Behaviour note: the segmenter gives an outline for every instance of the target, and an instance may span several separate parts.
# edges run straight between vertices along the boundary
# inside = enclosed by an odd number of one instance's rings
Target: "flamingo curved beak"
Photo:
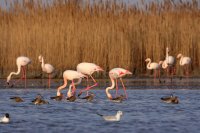
[[[105,71],[100,67],[98,67],[96,71]]]
[[[128,71],[126,71],[126,74],[128,74],[132,75],[132,72]]]

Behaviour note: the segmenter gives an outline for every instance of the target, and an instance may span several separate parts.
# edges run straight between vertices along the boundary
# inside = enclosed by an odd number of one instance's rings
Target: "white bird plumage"
[[[81,64],[80,62],[77,66],[77,71],[87,76],[86,79],[87,77],[87,87],[79,92],[78,96],[79,96],[83,93],[81,92],[87,91],[92,88],[98,85],[96,81],[93,77],[92,74],[95,72],[103,71],[103,69],[99,66],[93,63],[83,62]],[[94,83],[94,85],[89,86],[88,83],[88,76],[91,77]],[[76,85],[81,83],[82,79],[81,77],[76,83],[73,83]],[[70,89],[72,86],[73,85],[70,85]]]
[[[154,80],[156,77],[158,71],[158,77],[160,77],[160,69],[163,62],[164,61],[159,61],[159,63],[153,62],[152,63],[150,58],[148,58],[144,61],[147,62],[148,62],[147,65],[147,69],[152,70],[154,70]]]
[[[116,115],[112,116],[107,116],[99,114],[97,115],[99,115],[106,121],[120,121],[121,119],[122,114],[123,116],[123,112],[121,111],[117,111]]]
[[[180,52],[177,56],[178,59],[180,59],[180,63],[179,61],[180,66],[186,66],[187,68],[186,67],[187,77],[189,73],[189,72],[188,68],[189,70],[188,65],[191,64],[191,58],[189,57],[183,56]]]
[[[23,79],[24,77],[25,81],[25,89],[26,87],[26,71],[25,66],[31,63],[31,61],[28,57],[22,56],[18,57],[16,60],[17,68],[18,68],[17,72],[11,72],[7,78],[7,81],[8,85],[11,79],[12,75],[18,75],[21,71],[21,67],[22,69],[22,73],[23,71],[21,79]]]
[[[123,77],[128,74],[132,75],[130,74],[133,74],[129,71],[125,69],[121,68],[114,68],[109,71],[109,76],[112,84],[111,86],[106,88],[106,94],[108,98],[108,99],[112,100],[113,98],[111,94],[110,95],[109,90],[113,89],[115,86],[115,81],[113,80],[116,80],[116,96],[117,98],[118,84],[118,80],[117,82],[118,78],[119,78],[122,84],[124,91],[124,92],[126,96],[127,99],[127,96],[126,89],[122,80],[122,76]]]
[[[45,64],[44,62],[44,58],[41,54],[38,58],[39,60],[40,63],[41,61],[41,65],[42,71],[47,73],[48,75],[48,86],[50,89],[50,81],[51,77],[50,76],[54,71],[54,67],[50,64]]]
[[[67,70],[63,72],[63,76],[64,84],[62,86],[58,87],[57,92],[57,96],[60,96],[61,94],[61,92],[59,92],[67,86],[67,80],[71,80],[72,81],[73,93],[74,93],[76,88],[75,87],[74,81],[72,80],[77,79],[78,79],[86,77],[87,76],[79,72],[72,70]],[[71,97],[72,96],[71,89],[72,88],[69,88],[68,95],[68,97]]]
[[[0,123],[9,123],[10,121],[10,117],[8,113],[7,113],[1,118],[0,119]]]
[[[166,51],[166,55],[165,59],[162,64],[162,68],[165,69],[167,69],[167,74],[168,76],[168,72],[171,71],[171,69],[169,68],[172,68],[172,71],[171,73],[172,75],[175,73],[175,69],[174,66],[176,61],[174,57],[169,55],[169,49],[167,46]]]
[[[180,63],[178,63],[182,66],[187,65],[191,63],[191,58],[189,57],[183,56],[182,54],[178,54],[177,56],[178,60],[180,57]]]

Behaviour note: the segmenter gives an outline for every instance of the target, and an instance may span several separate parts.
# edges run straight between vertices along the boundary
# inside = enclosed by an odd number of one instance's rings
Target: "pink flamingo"
[[[85,91],[87,91],[92,88],[98,85],[96,81],[93,77],[92,74],[95,72],[103,71],[103,69],[99,66],[93,63],[90,63],[84,62],[77,65],[77,71],[85,75],[87,75],[87,87],[79,92],[78,96],[79,96]],[[91,86],[88,85],[88,76],[92,78],[92,79],[95,84]],[[75,85],[80,84],[80,83],[82,79],[79,79],[78,82],[75,83]],[[70,86],[71,88],[71,85]]]
[[[106,94],[108,98],[108,99],[112,100],[113,98],[111,94],[110,95],[109,90],[113,89],[115,86],[115,79],[116,81],[116,98],[118,94],[118,78],[119,78],[122,84],[124,91],[124,92],[126,96],[127,99],[128,96],[127,95],[125,86],[122,80],[122,76],[123,77],[128,74],[132,74],[131,72],[122,68],[114,68],[109,71],[109,76],[112,83],[112,84],[111,86],[106,88]]]
[[[24,79],[25,81],[25,89],[26,87],[26,70],[25,66],[31,63],[31,61],[28,57],[22,56],[18,57],[16,60],[17,68],[18,68],[17,72],[11,72],[7,78],[7,83],[9,86],[12,75],[18,75],[20,72],[22,67],[22,74],[21,79],[17,80],[14,84],[18,82],[20,80]],[[11,86],[13,86],[12,84]]]
[[[154,72],[154,81],[156,78],[158,72],[158,76],[160,79],[160,71],[161,63],[162,65],[163,61],[158,62],[160,63],[153,62],[152,63],[150,58],[148,58],[144,61],[147,62],[148,62],[147,67],[147,69],[152,70],[153,68]]]
[[[50,82],[51,76],[50,78],[51,75],[54,71],[54,67],[50,64],[46,64],[44,63],[44,59],[42,55],[41,55],[38,57],[39,61],[40,62],[41,62],[42,71],[47,73],[48,75],[48,86],[50,89]]]
[[[176,73],[175,72],[175,67],[174,69],[175,62],[175,58],[174,57],[169,55],[169,49],[167,46],[166,51],[166,57],[164,61],[163,62],[162,67],[163,69],[167,69],[167,76],[170,68],[171,66],[172,68],[172,74]]]
[[[188,77],[189,72],[188,67],[189,64],[191,64],[191,58],[189,57],[183,56],[182,54],[178,54],[177,56],[178,60],[180,57],[180,65],[183,66],[187,66],[186,69],[186,73]]]
[[[61,96],[61,92],[59,92],[67,86],[67,80],[71,80],[72,81],[72,85],[73,89],[71,93],[71,88],[69,88],[69,90],[67,94],[68,97],[70,97],[74,95],[76,90],[75,84],[74,83],[74,79],[80,79],[85,77],[87,76],[79,72],[72,70],[66,70],[65,72],[64,70],[63,76],[64,84],[61,86],[57,88],[57,96]]]

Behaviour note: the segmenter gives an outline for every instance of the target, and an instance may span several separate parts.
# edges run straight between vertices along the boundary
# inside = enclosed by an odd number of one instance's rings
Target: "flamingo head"
[[[152,61],[150,60],[152,59],[148,58],[144,61],[147,62]]]
[[[10,74],[7,78],[7,84],[9,85],[10,82],[9,82],[11,78]]]
[[[127,70],[126,70],[125,74],[133,75],[132,74],[132,72],[131,72]]]
[[[41,55],[40,54],[38,58],[40,63],[41,61],[42,63],[43,56]]]
[[[98,71],[104,71],[100,66],[96,66],[94,69],[94,71],[100,72]]]
[[[177,58],[180,58],[184,55],[180,54],[179,54],[178,53]]]
[[[159,65],[162,65],[163,63],[163,61],[159,61]]]

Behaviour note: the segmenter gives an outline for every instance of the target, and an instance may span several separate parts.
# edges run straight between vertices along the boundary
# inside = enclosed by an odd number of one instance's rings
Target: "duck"
[[[1,119],[0,117],[0,123],[9,123],[10,121],[10,116],[7,112]]]
[[[173,95],[166,97],[162,97],[161,100],[166,103],[178,104],[179,102],[179,100],[177,96],[174,96]]]
[[[74,102],[76,100],[76,96],[75,95],[71,95],[73,96],[67,97],[68,102],[69,101],[70,102]]]
[[[120,96],[110,99],[110,101],[118,103],[120,103],[127,98],[125,97],[127,96],[121,95]]]
[[[43,100],[41,95],[39,93],[38,96],[31,102],[36,105],[49,104],[49,102],[45,100]]]
[[[24,100],[20,97],[17,96],[9,98],[12,99],[16,102],[24,102]]]
[[[86,99],[86,101],[91,102],[94,98],[95,94],[94,96],[94,93],[90,92],[89,95],[86,96],[80,99]]]
[[[57,101],[61,101],[63,98],[63,93],[62,93],[58,96],[51,97],[49,98]]]

